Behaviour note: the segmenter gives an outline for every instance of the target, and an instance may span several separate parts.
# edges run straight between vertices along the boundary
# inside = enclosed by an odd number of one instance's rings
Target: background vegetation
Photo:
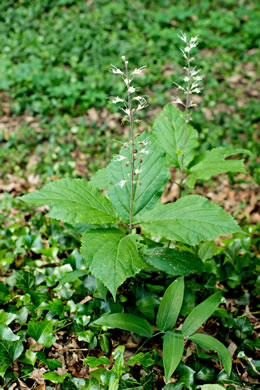
[[[257,280],[257,244],[259,243],[256,224],[260,221],[257,213],[257,146],[259,141],[259,4],[257,1],[216,0],[2,0],[0,4],[0,89],[2,98],[0,119],[0,301],[5,313],[10,313],[7,321],[3,313],[0,319],[0,350],[6,346],[6,337],[3,337],[1,318],[5,318],[4,323],[10,322],[9,342],[18,343],[16,335],[20,336],[20,353],[18,362],[13,363],[15,354],[1,355],[8,367],[1,385],[9,388],[19,377],[29,387],[43,384],[42,375],[48,371],[65,375],[62,381],[54,376],[44,382],[54,389],[55,381],[63,382],[62,389],[86,387],[86,379],[90,375],[89,366],[82,361],[88,356],[99,356],[101,352],[110,358],[110,369],[113,359],[111,353],[118,344],[125,345],[126,357],[141,341],[127,334],[89,329],[87,323],[107,312],[127,311],[141,313],[153,322],[159,299],[171,279],[162,274],[140,275],[122,288],[116,304],[92,276],[83,277],[80,271],[72,281],[69,272],[84,268],[78,249],[80,232],[34,212],[13,198],[28,191],[33,191],[45,182],[58,177],[89,177],[119,149],[118,141],[126,136],[119,114],[108,104],[108,96],[121,94],[124,88],[109,73],[110,64],[119,65],[124,54],[134,68],[147,64],[148,69],[139,82],[140,88],[149,98],[150,107],[146,110],[142,127],[149,126],[165,104],[178,94],[173,82],[180,82],[182,77],[182,58],[179,51],[177,33],[182,30],[191,35],[199,35],[197,63],[205,76],[203,94],[198,99],[198,110],[193,114],[193,126],[199,131],[202,151],[216,146],[231,144],[237,148],[247,148],[252,154],[246,163],[249,175],[226,176],[208,183],[199,183],[195,191],[220,204],[237,218],[248,235],[226,238],[216,244],[212,243],[210,254],[202,258],[207,263],[207,272],[186,279],[185,305],[181,314],[186,316],[196,304],[218,289],[222,289],[227,300],[205,329],[230,347],[234,362],[229,388],[255,388],[259,357],[256,350],[259,278]],[[179,388],[194,389],[204,383],[227,381],[217,359],[200,351],[188,353],[178,372]],[[147,347],[147,353],[134,366],[121,364],[118,376],[129,372],[146,389],[161,388],[163,385],[160,355],[155,352],[161,348],[155,343]],[[30,329],[42,319],[52,323],[44,334],[49,337],[55,331],[56,345],[29,350],[30,336],[40,342]],[[121,378],[121,388],[137,387]],[[45,359],[61,360],[62,368]],[[171,190],[169,199],[173,200],[175,195]]]

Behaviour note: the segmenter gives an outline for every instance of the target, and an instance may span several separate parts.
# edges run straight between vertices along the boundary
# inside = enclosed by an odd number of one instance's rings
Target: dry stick
[[[135,151],[134,135],[133,120],[133,115],[131,105],[130,85],[128,67],[128,61],[124,61],[125,65],[126,77],[128,93],[128,100],[129,120],[130,123],[131,141],[132,146],[131,151],[131,163],[130,161],[131,169],[131,186],[130,201],[129,222],[129,229],[130,233],[132,233],[133,227],[133,222],[132,224],[133,216],[133,202],[134,182],[134,177]]]

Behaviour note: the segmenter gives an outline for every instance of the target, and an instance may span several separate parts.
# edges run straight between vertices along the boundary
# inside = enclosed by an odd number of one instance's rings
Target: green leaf
[[[50,321],[46,320],[41,322],[35,320],[31,320],[28,324],[28,329],[27,331],[30,336],[40,344],[48,348],[52,346],[56,339],[52,334],[53,330],[53,323],[50,319]]]
[[[202,390],[225,390],[225,387],[222,386],[217,384],[207,384],[197,387]]]
[[[59,286],[62,285],[64,285],[66,283],[72,283],[76,280],[83,276],[85,276],[87,275],[87,271],[79,270],[75,270],[75,271],[67,273],[59,282]]]
[[[14,334],[11,329],[7,326],[2,324],[0,324],[0,340],[15,341],[16,341],[20,339],[20,337]]]
[[[247,173],[244,167],[244,160],[226,160],[224,158],[237,153],[236,151],[228,153],[226,152],[225,148],[216,148],[209,151],[207,151],[199,157],[199,161],[190,169],[191,174],[187,183],[190,188],[193,188],[197,180],[207,180],[212,176],[218,174],[229,172],[238,172]]]
[[[157,319],[156,323],[160,331],[172,330],[178,318],[181,308],[183,300],[184,292],[184,277],[180,277],[170,284],[170,285],[166,290],[164,294],[158,310]]]
[[[137,157],[135,163],[135,170],[141,171],[135,175],[135,180],[133,196],[133,216],[140,214],[152,208],[155,204],[159,202],[162,192],[169,177],[169,171],[166,163],[165,154],[158,146],[157,140],[145,131],[142,135],[136,138],[136,144],[137,156],[142,156],[142,161]],[[116,158],[111,162],[107,168],[110,178],[110,186],[108,192],[108,196],[113,206],[122,218],[124,222],[129,223],[131,183],[130,182],[131,165],[129,162],[131,156],[130,145],[126,149],[122,148],[119,155],[126,159],[117,162]],[[122,189],[119,184],[122,180],[126,181]],[[141,153],[142,149],[147,150],[148,154]],[[147,146],[139,144],[147,141]]]
[[[98,358],[91,356],[90,356],[83,360],[83,365],[88,364],[90,368],[94,368],[100,365],[108,365],[110,364],[110,360],[105,356],[101,356]]]
[[[184,336],[189,336],[199,329],[199,328],[215,311],[219,305],[221,300],[222,296],[220,292],[216,292],[194,308],[190,313],[183,323],[182,332]]]
[[[212,258],[217,252],[217,248],[215,242],[213,241],[208,241],[204,243],[200,246],[198,253],[198,254],[203,262],[207,260]]]
[[[165,375],[165,382],[167,383],[172,375],[179,364],[181,360],[183,354],[184,348],[184,339],[183,334],[171,331],[169,331],[164,335],[163,342],[163,363]]]
[[[38,352],[37,353],[37,359],[44,363],[44,364],[48,366],[49,370],[56,370],[54,369],[58,368],[62,367],[62,363],[58,360],[54,359],[49,359],[45,356],[44,352],[40,351]]]
[[[17,360],[22,353],[24,348],[23,347],[23,343],[20,341],[13,341],[15,342],[7,341],[0,341],[0,364],[4,366],[8,366],[6,368],[12,364],[13,362]]]
[[[92,323],[96,325],[106,326],[112,328],[117,328],[131,332],[133,332],[141,336],[147,337],[151,337],[153,333],[153,327],[149,323],[149,322],[144,319],[134,315],[125,313],[112,313],[114,314],[109,314],[101,317],[97,320]]]
[[[224,368],[228,375],[232,374],[231,373],[232,365],[232,360],[228,350],[227,349],[220,341],[210,336],[203,334],[198,334],[200,333],[190,336],[191,340],[206,350],[213,350],[219,354],[223,364]]]
[[[44,374],[43,373],[43,378],[46,379],[47,379],[54,383],[63,383],[66,378],[69,377],[70,379],[71,375],[72,374],[66,373],[62,375],[58,375],[57,373],[53,372],[49,372]]]
[[[141,237],[137,235],[132,235],[124,236],[119,230],[113,229],[99,229],[97,230],[88,232],[83,234],[81,253],[87,264],[92,274],[97,278],[103,282],[105,286],[109,289],[115,300],[117,288],[128,278],[135,275],[137,273],[143,268],[145,264],[137,249],[137,240]]]
[[[104,168],[99,170],[91,177],[90,182],[92,184],[97,188],[101,190],[107,189],[108,188],[110,183],[109,181],[109,177],[108,173],[107,168]]]
[[[183,275],[184,276],[188,275],[192,273],[199,273],[203,272],[204,265],[203,264],[199,257],[189,252],[181,251],[174,249],[158,247],[156,248],[147,249],[143,259],[150,265],[170,275],[175,276]]]
[[[71,224],[82,222],[93,224],[112,223],[118,221],[114,210],[109,200],[100,193],[101,192],[91,184],[82,179],[75,179],[65,178],[60,180],[49,183],[42,189],[33,193],[28,194],[20,198],[24,201],[32,203],[37,206],[44,205],[52,206],[53,208],[48,216]]]
[[[212,203],[206,198],[196,195],[189,195],[178,200],[174,203],[170,203],[165,205],[158,205],[152,210],[147,212],[135,220],[134,223],[139,223],[147,233],[164,237],[169,240],[181,241],[191,245],[195,245],[202,241],[212,240],[222,235],[225,235],[242,231],[236,223],[222,208],[217,205]]]
[[[164,107],[164,108],[160,115],[155,121],[153,128],[153,133],[156,137],[162,149],[166,152],[169,163],[176,168],[180,167],[180,163],[184,146],[185,122],[183,114],[179,109],[170,103]],[[187,167],[192,160],[194,156],[195,150],[198,144],[197,140],[198,136],[197,131],[193,129],[189,124],[186,132],[186,142],[184,158],[184,167]]]
[[[16,318],[16,314],[5,312],[2,308],[0,311],[0,324],[3,324],[8,325]]]

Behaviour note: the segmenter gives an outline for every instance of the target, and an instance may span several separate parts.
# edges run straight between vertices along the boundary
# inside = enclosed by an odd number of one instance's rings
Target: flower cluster
[[[201,91],[201,81],[204,77],[200,74],[201,70],[196,68],[197,67],[192,66],[192,62],[195,58],[191,56],[192,49],[196,47],[198,43],[198,36],[192,37],[189,41],[185,33],[181,33],[178,37],[185,43],[185,47],[181,48],[182,53],[186,63],[185,68],[184,66],[185,74],[183,81],[184,81],[184,86],[178,85],[180,84],[175,83],[180,91],[183,93],[184,97],[182,100],[179,96],[176,98],[173,103],[182,105],[184,107],[187,114],[186,119],[188,122],[190,119],[190,112],[188,115],[188,110],[196,105],[192,98],[192,94],[199,94]]]

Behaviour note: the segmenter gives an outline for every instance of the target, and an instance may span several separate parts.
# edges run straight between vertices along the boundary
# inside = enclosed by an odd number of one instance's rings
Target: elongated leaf
[[[225,390],[225,387],[222,386],[218,384],[206,384],[199,387],[202,390]]]
[[[197,344],[198,344],[203,348],[207,350],[213,350],[219,354],[223,364],[224,368],[228,375],[232,374],[231,373],[232,365],[232,360],[228,350],[227,349],[220,341],[208,335],[198,333],[191,336],[190,337],[191,340]]]
[[[91,224],[95,224],[112,223],[118,220],[115,212],[109,200],[105,197],[91,184],[82,179],[74,179],[66,178],[48,184],[40,190],[26,195],[20,198],[24,201],[32,203],[37,206],[44,205],[48,205],[54,207],[48,215],[50,217],[70,223],[76,223],[83,222]]]
[[[50,320],[49,322],[48,320],[40,322],[35,320],[31,320],[28,324],[28,329],[27,331],[30,336],[40,344],[48,348],[52,346],[56,339],[52,334],[53,328],[53,322]]]
[[[157,316],[157,325],[159,330],[163,331],[172,330],[178,318],[181,308],[183,302],[184,288],[184,277],[180,277],[170,284],[170,285],[165,292],[161,302],[159,308]]]
[[[97,278],[103,282],[105,286],[109,289],[115,300],[117,288],[129,277],[133,276],[143,268],[145,264],[142,258],[137,251],[137,241],[140,237],[137,235],[132,235],[124,236],[119,230],[113,229],[98,229],[83,234],[81,253],[87,264],[92,274]]]
[[[159,143],[162,148],[167,154],[167,158],[170,164],[175,167],[180,167],[180,163],[184,146],[185,122],[183,114],[178,108],[169,103],[164,108],[162,112],[155,122],[153,128],[153,133],[156,137]],[[193,159],[195,150],[198,144],[197,140],[198,136],[197,131],[193,129],[189,124],[186,132],[186,143],[184,157],[184,167],[188,166],[188,165]]]
[[[166,164],[165,153],[159,148],[156,139],[144,131],[142,135],[136,138],[136,149],[137,151],[135,163],[135,170],[136,174],[134,178],[135,182],[134,186],[133,201],[133,214],[134,216],[152,208],[159,200],[165,185],[169,177],[169,171]],[[122,148],[120,152],[121,161],[117,161],[117,157],[112,161],[107,168],[111,184],[108,192],[108,196],[113,206],[122,218],[124,222],[129,223],[130,202],[131,184],[130,185],[131,165],[129,162],[131,157],[130,144],[126,149]],[[119,183],[125,183],[122,187]]]
[[[150,265],[164,272],[173,276],[185,276],[194,273],[199,273],[203,272],[204,265],[203,264],[199,257],[189,252],[181,251],[174,249],[158,247],[159,248],[152,248],[147,250],[144,257],[145,261]]]
[[[147,233],[160,236],[170,240],[181,241],[191,245],[195,245],[202,241],[212,240],[220,236],[241,231],[241,230],[234,220],[220,207],[212,203],[206,198],[196,195],[191,195],[182,198],[174,203],[156,206],[153,210],[147,212],[139,218],[136,218],[135,223],[139,223]]]
[[[184,348],[184,338],[182,334],[180,333],[175,332],[171,331],[167,331],[163,339],[163,363],[165,375],[165,379],[166,383],[167,383],[172,375],[179,364],[181,360],[183,354]]]
[[[93,322],[93,324],[110,327],[111,328],[117,328],[131,332],[133,332],[141,336],[147,337],[151,337],[153,333],[153,329],[152,325],[150,325],[148,321],[144,319],[134,315],[125,313],[115,313],[109,314],[104,316]]]
[[[194,308],[190,313],[183,323],[182,332],[185,336],[189,336],[193,334],[196,330],[198,330],[201,325],[212,315],[219,305],[221,300],[222,296],[220,292],[217,292],[205,300]]]
[[[190,169],[191,174],[187,183],[192,189],[198,179],[207,180],[212,176],[218,174],[229,172],[240,172],[247,173],[244,167],[244,160],[226,160],[225,158],[227,157],[225,148],[216,148],[206,152],[201,156],[199,161]],[[227,152],[228,156],[238,153],[234,150],[233,154],[228,153]]]

